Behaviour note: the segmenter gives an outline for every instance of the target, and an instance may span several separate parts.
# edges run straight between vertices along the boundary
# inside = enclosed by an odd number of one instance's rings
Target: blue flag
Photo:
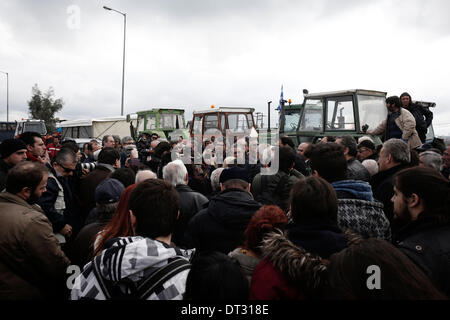
[[[281,88],[281,93],[280,98],[279,105],[277,109],[280,113],[281,112],[281,108],[283,101],[283,84]]]

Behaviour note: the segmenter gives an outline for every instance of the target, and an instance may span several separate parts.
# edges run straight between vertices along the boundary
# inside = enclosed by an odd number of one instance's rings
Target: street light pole
[[[0,72],[1,73],[2,73],[6,74],[7,82],[7,122],[9,122],[9,73],[1,71]]]
[[[105,10],[114,11],[120,14],[124,17],[124,35],[123,54],[123,63],[122,82],[122,88],[121,107],[121,116],[123,116],[124,108],[124,82],[125,66],[126,38],[126,13],[123,13],[117,10],[104,6],[103,7]]]

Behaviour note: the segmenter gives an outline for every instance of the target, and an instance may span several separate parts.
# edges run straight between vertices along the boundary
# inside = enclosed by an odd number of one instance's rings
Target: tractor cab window
[[[195,116],[193,124],[193,133],[196,134],[201,134],[202,132],[202,117],[200,116]]]
[[[207,114],[209,115],[205,115],[204,124],[204,128],[205,134],[208,134],[210,132],[217,132],[218,129],[219,131],[218,115],[216,114]]]
[[[229,114],[228,117],[228,124],[229,128],[232,132],[241,133],[247,132],[248,128],[249,128],[248,125],[247,118],[245,114]]]
[[[227,130],[226,125],[225,114],[222,113],[221,116],[221,123],[222,135],[225,136],[226,136],[226,128]]]
[[[156,115],[154,114],[149,114],[147,117],[147,130],[152,130],[156,129]]]
[[[141,132],[145,130],[145,126],[144,119],[142,116],[138,116],[137,123],[137,131],[140,132]]]
[[[335,130],[343,130],[341,131],[350,130],[355,130],[355,122],[353,100],[352,96],[348,96],[344,97],[328,98],[327,101],[327,115],[326,130],[334,131]]]
[[[318,99],[306,99],[300,123],[300,127],[299,130],[304,131],[317,131],[321,132],[323,127],[323,105],[322,100]]]
[[[176,115],[174,114],[170,114],[162,113],[164,114],[160,114],[160,122],[161,128],[166,129],[171,129],[176,127]]]
[[[360,126],[368,125],[369,130],[374,130],[381,122],[387,118],[387,110],[384,96],[357,95],[359,112]]]
[[[47,133],[45,125],[43,122],[25,122],[23,132],[36,132],[42,135],[44,135]]]
[[[298,123],[299,125],[300,115],[300,110],[286,110],[285,112],[285,116],[284,131],[287,132],[293,132],[297,131]]]
[[[250,128],[254,127],[253,119],[252,114],[247,114],[248,121],[249,125]]]
[[[182,115],[176,115],[176,121],[177,121],[176,125],[176,129],[184,129],[185,127],[184,128],[184,123]]]

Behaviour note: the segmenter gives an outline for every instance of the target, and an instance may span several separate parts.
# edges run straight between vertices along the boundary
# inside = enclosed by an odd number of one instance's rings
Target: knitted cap
[[[228,169],[224,169],[220,175],[219,182],[223,183],[229,180],[239,179],[244,181],[250,183],[250,178],[247,170],[243,168],[237,167],[233,167]]]
[[[23,149],[27,150],[27,147],[23,141],[19,139],[8,139],[3,141],[0,145],[0,154],[2,159],[4,159],[8,157],[15,152]]]

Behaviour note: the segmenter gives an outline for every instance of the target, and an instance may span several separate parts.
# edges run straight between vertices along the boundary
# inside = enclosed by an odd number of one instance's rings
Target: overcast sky
[[[102,9],[104,5],[127,13],[127,28],[124,114],[157,107],[184,108],[190,121],[192,110],[204,109],[213,104],[217,106],[250,106],[266,114],[268,101],[273,101],[273,109],[277,106],[283,84],[285,99],[292,99],[294,103],[302,103],[302,88],[317,92],[359,88],[383,91],[396,96],[407,90],[414,99],[436,102],[435,117],[435,131],[439,134],[450,134],[450,18],[450,1],[442,0],[227,0],[137,0],[131,1],[65,0],[1,0],[0,5],[0,70],[10,73],[10,121],[26,117],[32,86],[37,83],[42,92],[53,86],[56,98],[65,100],[64,109],[56,115],[65,120],[120,115],[122,70],[123,18],[120,14]],[[0,120],[6,121],[6,76],[0,73]]]

